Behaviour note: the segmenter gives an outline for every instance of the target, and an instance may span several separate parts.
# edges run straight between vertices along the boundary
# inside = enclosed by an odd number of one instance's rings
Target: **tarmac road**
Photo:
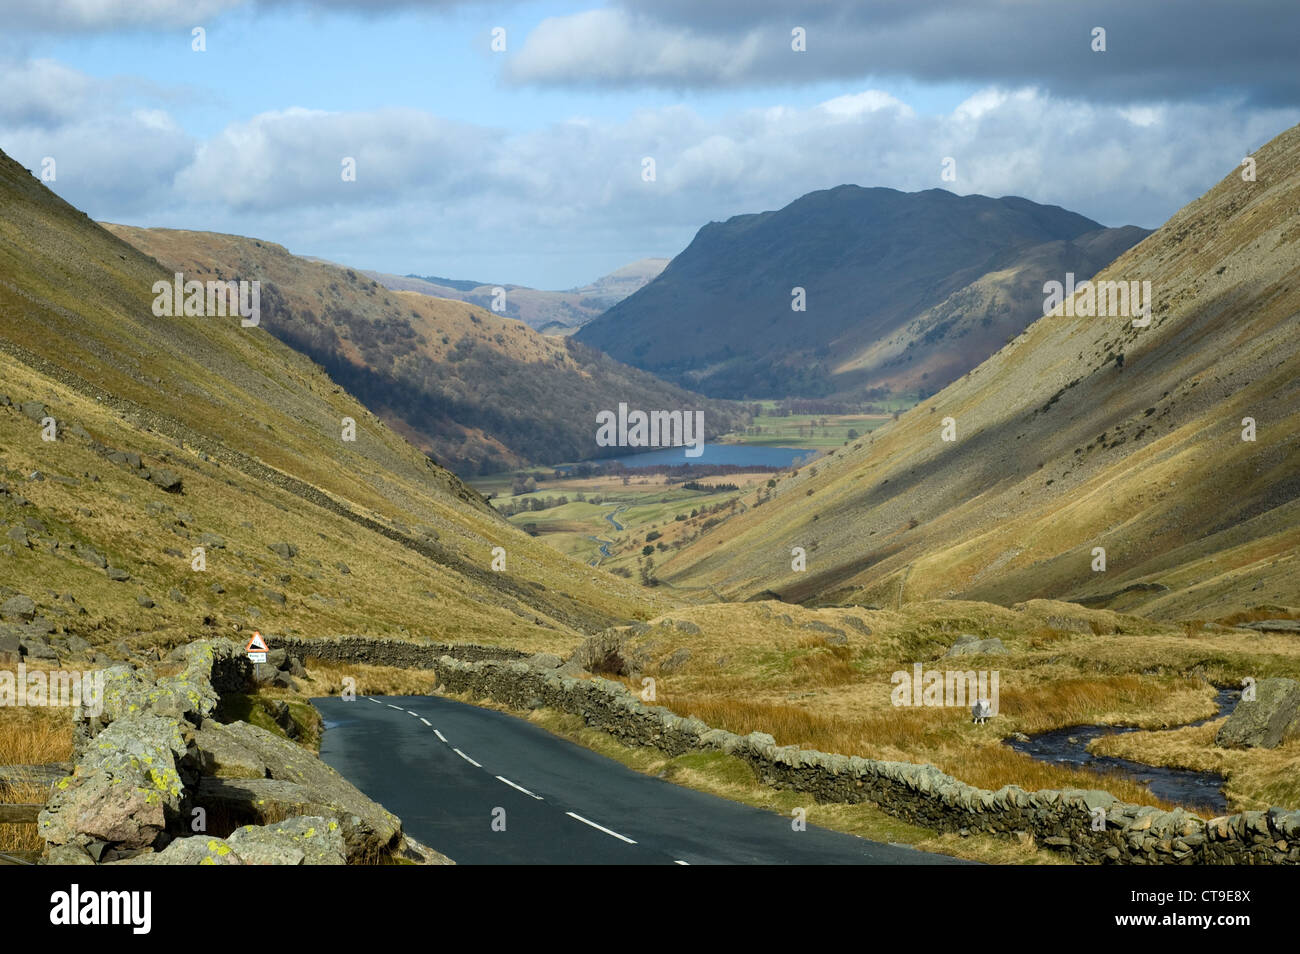
[[[400,817],[408,833],[462,864],[949,864],[959,860],[809,826],[803,831],[792,830],[792,819],[646,776],[513,716],[438,697],[322,697],[312,700],[326,721],[320,757],[372,798]]]

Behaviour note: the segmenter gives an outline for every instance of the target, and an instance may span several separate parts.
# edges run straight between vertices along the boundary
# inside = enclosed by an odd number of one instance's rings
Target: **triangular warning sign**
[[[264,653],[270,650],[264,638],[259,632],[255,631],[249,641],[246,647],[246,652],[257,652]]]

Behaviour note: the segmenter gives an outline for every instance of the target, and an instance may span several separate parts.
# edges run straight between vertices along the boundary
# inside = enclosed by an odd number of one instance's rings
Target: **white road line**
[[[428,727],[432,727],[431,724],[427,719],[421,717],[420,721]]]
[[[368,700],[376,704],[383,704],[378,699],[371,697],[366,697]]]
[[[679,865],[688,866],[689,866],[689,863],[682,860],[675,860],[675,864]]]
[[[481,764],[474,760],[457,748],[454,748],[453,751],[473,766],[481,768]]]
[[[401,711],[402,711],[402,707],[396,705],[390,704],[388,704],[388,707],[391,708]]]
[[[533,798],[539,800],[545,800],[540,796],[535,794],[523,787],[502,776],[499,775],[495,777],[504,783]]]
[[[442,742],[447,743],[448,741],[444,735],[441,732],[435,728],[434,730],[436,735]]]
[[[569,810],[566,815],[605,833],[630,844],[637,844],[637,842],[623,835],[602,826]]]
[[[415,712],[411,710],[405,710],[407,713],[413,716],[419,718],[418,713]]]

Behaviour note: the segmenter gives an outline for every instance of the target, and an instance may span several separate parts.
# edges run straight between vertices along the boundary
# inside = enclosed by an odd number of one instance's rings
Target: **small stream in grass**
[[[1073,726],[1036,734],[1026,741],[1004,740],[1009,746],[1040,761],[1079,766],[1129,779],[1144,785],[1156,796],[1195,809],[1209,810],[1214,816],[1228,813],[1227,801],[1222,792],[1223,776],[1213,773],[1155,766],[1116,757],[1095,755],[1086,748],[1091,741],[1104,735],[1129,733],[1140,730],[1133,727],[1098,726]],[[1240,697],[1240,690],[1219,689],[1216,698],[1218,713],[1207,719],[1172,728],[1202,725],[1230,713]]]

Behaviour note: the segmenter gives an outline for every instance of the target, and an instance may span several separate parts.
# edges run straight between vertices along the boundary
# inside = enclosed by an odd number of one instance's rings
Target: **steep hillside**
[[[238,318],[154,316],[152,285],[172,274],[53,195],[26,170],[0,153],[0,592],[33,599],[37,622],[59,638],[151,646],[258,628],[269,635],[359,633],[555,648],[574,644],[583,632],[653,611],[661,604],[653,594],[564,558],[506,523],[474,491],[405,442],[313,364],[260,327],[242,328]],[[7,613],[2,636],[37,625]],[[506,550],[506,572],[491,572],[492,548]],[[344,440],[345,418],[356,422],[355,441]],[[195,548],[202,548],[205,567],[194,569]]]
[[[534,329],[550,333],[563,333],[581,326],[643,287],[661,273],[668,263],[668,259],[646,258],[630,263],[582,287],[561,291],[550,291],[503,283],[499,285],[434,277],[400,276],[371,271],[363,273],[391,290],[412,291],[436,297],[464,301],[490,310],[495,302],[495,287],[506,289],[503,315],[522,321]]]
[[[1108,230],[1081,215],[1014,197],[957,196],[939,189],[912,194],[846,185],[804,196],[779,211],[739,216],[706,226],[657,279],[577,332],[575,337],[622,360],[709,395],[732,398],[836,395],[850,398],[920,389],[929,394],[975,365],[1041,314],[1041,283],[1069,268],[1082,280],[1147,233],[1139,229]],[[806,312],[792,311],[792,288],[804,288]]]
[[[540,335],[521,323],[472,305],[412,292],[393,292],[352,270],[294,256],[280,245],[222,234],[108,225],[104,226],[168,268],[204,280],[237,275],[262,280],[262,328],[321,364],[335,380],[414,444],[454,471],[471,476],[526,465],[578,460],[610,453],[595,445],[596,413],[624,402],[635,408],[702,408],[710,435],[725,432],[741,422],[740,410],[689,393],[569,340]]]
[[[713,584],[740,599],[769,589],[790,601],[894,603],[931,596],[957,596],[1005,603],[1046,596],[1173,616],[1300,599],[1300,298],[1300,127],[1288,130],[1257,152],[1258,182],[1244,182],[1236,171],[1099,274],[1098,280],[1150,281],[1155,305],[1149,327],[1135,327],[1129,317],[1044,317],[978,368],[870,437],[777,483],[770,499],[722,524],[658,570],[675,583]],[[807,571],[792,572],[790,549],[799,545],[808,551]],[[1243,440],[1244,418],[1255,421],[1256,441]],[[1105,548],[1105,571],[1093,571],[1096,547]],[[957,440],[943,441],[944,419],[951,419]]]

